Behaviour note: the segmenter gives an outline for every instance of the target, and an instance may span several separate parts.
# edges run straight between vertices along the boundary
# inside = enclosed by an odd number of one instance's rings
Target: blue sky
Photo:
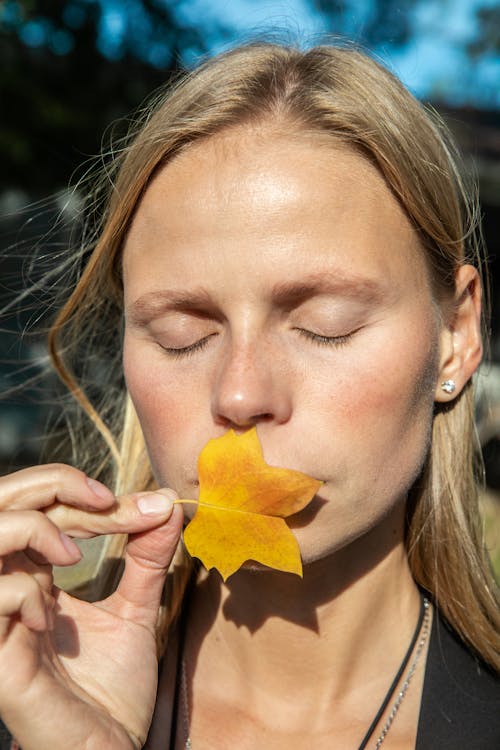
[[[388,43],[373,50],[403,81],[417,96],[460,105],[500,109],[500,51],[490,52],[472,62],[467,53],[467,45],[474,41],[478,33],[477,7],[498,7],[499,0],[413,0],[407,13],[412,31],[410,42],[403,47]],[[342,16],[339,29],[328,29],[324,15],[312,9],[313,3],[306,0],[156,0],[166,4],[182,23],[200,31],[210,50],[216,52],[263,32],[277,31],[307,46],[323,41],[327,32],[341,33],[358,42],[363,42],[363,32],[376,7],[376,0],[344,0],[346,9]],[[159,67],[169,60],[169,49],[144,12],[141,0],[98,0],[103,11],[98,46],[109,58],[120,57],[123,39],[132,34],[140,56]],[[47,43],[56,54],[63,55],[72,47],[72,28],[77,31],[82,8],[69,0],[65,10],[68,29],[51,29],[43,19],[31,20],[21,26],[19,32],[24,42],[36,47]],[[21,17],[22,3],[17,0],[0,1],[0,21],[8,15]],[[195,64],[197,51],[186,50],[184,62],[188,65]]]
[[[478,31],[476,7],[498,6],[498,0],[417,0],[410,14],[414,33],[412,41],[402,50],[387,48],[375,50],[381,57],[415,94],[424,97],[434,94],[445,98],[453,104],[474,104],[487,107],[500,107],[500,54],[484,56],[473,66],[466,53],[466,45],[474,40]],[[222,21],[233,30],[235,40],[249,36],[253,33],[274,28],[287,29],[308,43],[319,41],[329,31],[321,14],[313,12],[307,0],[186,0],[177,4],[179,16],[195,25],[202,19],[204,23]],[[373,9],[373,0],[352,0],[347,3],[349,10],[343,15],[342,32],[357,41],[362,40],[363,28]],[[225,47],[228,43],[214,37],[211,41],[213,52]]]

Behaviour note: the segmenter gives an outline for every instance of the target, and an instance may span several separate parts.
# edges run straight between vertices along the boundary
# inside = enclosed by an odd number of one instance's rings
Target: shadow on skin
[[[56,614],[54,626],[54,630],[55,650],[58,655],[68,658],[75,658],[79,656],[80,652],[80,642],[77,628],[75,620],[68,615]]]
[[[314,520],[321,507],[329,502],[317,495],[302,509],[302,510],[286,518],[286,522],[290,529],[299,528],[306,526]]]
[[[198,574],[194,575],[188,602],[185,622],[187,626],[185,634],[190,658],[189,671],[194,675],[200,649],[206,635],[210,630],[216,618],[224,588],[228,594],[222,609],[224,617],[239,627],[246,627],[252,635],[270,618],[275,617],[287,620],[319,634],[317,610],[331,601],[381,563],[401,541],[401,528],[404,524],[405,507],[396,506],[391,515],[393,522],[385,524],[383,533],[377,527],[326,558],[304,565],[303,578],[274,570],[251,562],[233,574],[224,585],[218,572],[213,570],[208,573],[198,567]],[[302,510],[292,519],[296,528],[309,521]],[[192,703],[192,682],[188,680],[188,702]],[[304,587],[308,587],[308,597],[303,597]],[[321,504],[312,509],[316,514]]]
[[[253,634],[271,617],[284,619],[315,632],[319,633],[317,609],[333,600],[383,561],[401,540],[400,528],[404,517],[404,509],[397,505],[392,512],[393,522],[385,525],[383,533],[378,526],[326,558],[304,565],[303,577],[277,571],[254,562],[249,562],[227,580],[225,587],[229,594],[223,603],[223,615],[238,627],[245,627]],[[194,609],[197,613],[194,641],[200,643],[214,621],[224,585],[218,572],[212,570],[198,581],[193,587],[191,596],[196,602]],[[309,523],[324,502],[318,498],[319,503],[315,503],[289,519],[292,529]],[[303,597],[304,587],[308,588],[308,597]],[[194,657],[197,650],[195,646],[192,653]]]
[[[278,572],[256,563],[249,563],[228,579],[226,586],[230,594],[223,604],[223,615],[238,627],[246,627],[253,634],[272,616],[284,619],[315,632],[319,632],[317,610],[323,605],[334,600],[345,589],[351,586],[379,564],[399,543],[401,536],[399,532],[405,509],[397,505],[392,511],[393,523],[386,524],[383,531],[378,526],[326,558],[304,565],[302,578],[292,574]],[[299,528],[311,522],[326,501],[317,496],[311,504],[287,520],[291,528]],[[308,597],[303,597],[304,587],[308,588]]]
[[[68,589],[66,592],[69,596],[90,603],[101,598],[95,593],[106,589],[111,594],[117,586],[124,569],[124,560],[120,558],[109,558],[102,565],[98,576],[89,581]],[[61,656],[69,658],[76,658],[80,652],[80,643],[78,633],[77,624],[71,616],[61,614],[56,611],[54,626],[55,651]]]

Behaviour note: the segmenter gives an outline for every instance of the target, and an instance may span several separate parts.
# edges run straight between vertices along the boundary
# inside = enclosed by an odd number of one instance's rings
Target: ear
[[[481,285],[477,270],[472,265],[462,265],[457,271],[455,277],[455,287],[456,291],[454,301],[444,320],[440,337],[439,379],[436,385],[435,400],[439,402],[446,402],[451,400],[459,394],[467,383],[481,362],[482,354],[481,325]],[[455,387],[451,393],[443,390],[442,386],[445,381],[453,381]]]

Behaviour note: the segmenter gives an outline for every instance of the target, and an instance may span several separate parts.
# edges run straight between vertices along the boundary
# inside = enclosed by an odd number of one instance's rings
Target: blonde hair
[[[55,320],[49,339],[54,366],[104,441],[106,458],[97,467],[83,458],[83,467],[113,480],[117,493],[154,487],[141,429],[123,384],[118,378],[112,393],[96,399],[95,382],[82,368],[82,363],[108,362],[110,372],[119,372],[120,348],[116,337],[121,325],[121,297],[120,252],[135,209],[155,172],[190,144],[234,125],[272,121],[291,125],[291,129],[325,133],[362,154],[376,166],[417,230],[429,267],[436,300],[453,298],[455,270],[463,263],[479,261],[474,203],[469,201],[441,122],[415,99],[393,75],[367,55],[350,47],[320,46],[304,52],[286,46],[260,43],[239,48],[209,61],[179,81],[143,112],[142,118],[105,176],[109,191],[101,222],[81,251],[92,251],[71,295]],[[472,382],[449,406],[435,410],[431,448],[422,474],[409,495],[406,539],[408,558],[415,580],[432,594],[441,612],[466,643],[492,666],[500,666],[495,586],[482,540],[476,477]],[[189,568],[180,561],[174,584],[175,594],[160,630],[164,631],[180,599]],[[106,554],[119,556],[111,547]],[[80,453],[74,458],[82,465]]]

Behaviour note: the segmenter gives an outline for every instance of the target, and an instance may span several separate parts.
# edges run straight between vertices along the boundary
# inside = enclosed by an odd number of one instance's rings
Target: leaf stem
[[[184,503],[190,504],[194,504],[198,505],[199,504],[198,501],[190,499],[178,499],[173,501],[173,504],[186,504]]]

